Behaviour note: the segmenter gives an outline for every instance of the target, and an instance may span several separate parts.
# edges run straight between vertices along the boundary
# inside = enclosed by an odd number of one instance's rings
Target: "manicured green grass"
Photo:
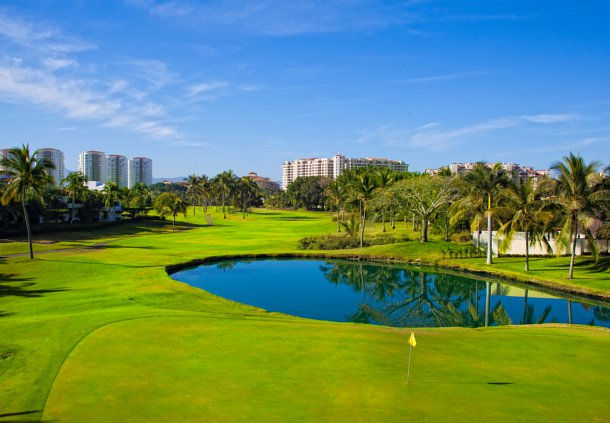
[[[6,259],[0,267],[0,420],[115,421],[200,421],[229,420],[318,421],[322,420],[393,421],[414,418],[434,420],[604,420],[610,411],[605,393],[610,389],[607,358],[610,354],[610,331],[597,328],[548,326],[477,329],[417,329],[418,344],[413,355],[413,384],[404,384],[408,330],[307,320],[273,313],[236,303],[172,280],[165,272],[166,265],[203,257],[233,254],[297,252],[296,241],[304,236],[333,231],[336,227],[326,214],[261,210],[251,216],[231,215],[225,222],[220,214],[212,210],[215,227],[204,226],[203,212],[185,219],[179,232],[148,222],[133,228],[103,230],[69,242],[91,243],[100,239],[115,240],[102,249],[42,254],[32,261],[24,257]],[[438,245],[413,243],[376,247],[362,251],[372,255],[393,254],[404,258],[440,254]],[[489,382],[511,383],[498,386]]]

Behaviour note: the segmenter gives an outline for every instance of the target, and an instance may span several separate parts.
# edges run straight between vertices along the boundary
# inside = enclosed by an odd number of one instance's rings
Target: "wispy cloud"
[[[225,0],[210,2],[204,4],[188,0],[126,0],[127,3],[143,8],[152,15],[165,18],[186,18],[211,25],[236,28],[242,30],[276,36],[286,36],[313,33],[327,33],[347,31],[360,31],[391,26],[410,21],[411,15],[408,7],[392,8],[382,7],[381,3],[375,0],[361,0],[336,2],[323,0]]]
[[[467,136],[474,136],[498,130],[521,127],[530,124],[550,124],[571,122],[578,119],[578,116],[573,114],[539,114],[537,115],[526,115],[502,117],[471,125],[451,130],[443,131],[431,131],[426,129],[415,133],[411,137],[409,143],[410,145],[434,151],[441,151],[446,150],[454,144],[455,140]]]
[[[8,15],[0,9],[0,36],[8,40],[11,56],[0,57],[0,100],[9,103],[26,103],[43,107],[52,112],[61,114],[70,119],[98,121],[104,126],[118,128],[159,138],[175,138],[179,136],[177,130],[158,119],[166,114],[161,106],[150,101],[142,102],[143,96],[139,96],[139,101],[133,101],[127,93],[129,84],[126,80],[120,79],[107,81],[91,75],[81,75],[63,70],[80,67],[78,53],[96,47],[92,44],[80,40],[50,25],[27,21],[17,16]],[[130,65],[139,78],[149,85],[148,91],[160,88],[172,80],[172,75],[163,62],[152,60],[132,60]]]
[[[506,156],[508,157],[523,154],[532,154],[553,152],[560,151],[566,152],[569,151],[574,151],[578,152],[579,149],[588,147],[589,146],[597,144],[610,144],[610,135],[605,137],[590,137],[581,139],[576,141],[556,144],[528,149],[505,151],[498,154],[498,156]]]
[[[225,81],[216,81],[212,82],[206,82],[193,85],[188,88],[189,95],[196,95],[201,93],[205,93],[225,87],[229,85],[229,82]]]
[[[535,115],[524,115],[500,117],[471,125],[448,130],[439,130],[441,124],[437,122],[431,122],[415,128],[407,128],[386,124],[372,130],[362,131],[357,134],[355,143],[377,143],[389,147],[408,147],[422,149],[437,152],[446,151],[459,144],[467,136],[473,137],[500,130],[505,130],[525,127],[535,125],[552,125],[573,122],[581,118],[577,115],[571,114],[539,114]]]
[[[393,81],[393,83],[402,84],[413,84],[434,82],[454,80],[488,75],[493,74],[498,72],[496,71],[470,71],[468,72],[458,72],[446,74],[418,77],[404,79]]]

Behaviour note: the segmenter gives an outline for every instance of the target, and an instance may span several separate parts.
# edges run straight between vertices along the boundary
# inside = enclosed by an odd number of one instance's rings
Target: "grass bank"
[[[492,420],[604,420],[610,411],[606,398],[610,333],[605,329],[556,325],[478,329],[417,329],[418,344],[413,357],[413,384],[404,384],[408,330],[307,320],[283,315],[232,302],[172,280],[165,272],[165,266],[208,256],[297,253],[296,242],[301,237],[333,231],[336,227],[325,214],[301,212],[259,211],[245,219],[233,214],[225,221],[213,211],[214,227],[206,227],[202,212],[183,220],[175,233],[166,225],[143,222],[140,227],[121,227],[126,233],[113,233],[108,229],[63,241],[87,245],[109,239],[113,241],[100,249],[64,251],[41,255],[32,261],[23,257],[4,259],[0,265],[0,420],[117,421],[253,420],[263,418],[275,421],[347,420],[384,421],[411,418],[465,421],[475,416]],[[406,243],[392,246],[373,247],[361,253],[399,257],[406,260],[440,255],[435,244]],[[588,265],[581,263],[576,276]]]

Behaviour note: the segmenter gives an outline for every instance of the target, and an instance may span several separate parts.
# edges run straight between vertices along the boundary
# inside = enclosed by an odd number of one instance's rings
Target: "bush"
[[[472,234],[469,232],[463,231],[465,232],[460,232],[453,235],[452,234],[451,241],[457,243],[472,242],[473,238],[472,239]]]
[[[303,238],[298,241],[298,249],[324,250],[334,250],[354,248],[358,248],[360,245],[359,238],[345,234],[323,234],[325,235],[307,237]],[[382,245],[410,241],[408,235],[383,234],[372,237],[366,238],[365,237],[364,246]]]

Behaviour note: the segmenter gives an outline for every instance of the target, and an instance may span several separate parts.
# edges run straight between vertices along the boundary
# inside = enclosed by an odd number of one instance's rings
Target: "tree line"
[[[148,186],[143,183],[137,183],[133,188],[119,187],[115,182],[106,182],[102,190],[91,190],[86,186],[87,178],[81,172],[70,172],[57,187],[50,173],[55,164],[40,156],[37,151],[32,152],[27,144],[18,148],[10,149],[8,155],[0,160],[1,173],[6,176],[0,183],[0,197],[2,204],[0,211],[0,225],[5,228],[19,228],[21,221],[27,235],[31,259],[33,256],[31,230],[32,216],[42,216],[47,221],[62,221],[66,215],[70,222],[78,221],[87,224],[99,221],[99,211],[115,208],[120,204],[122,213],[131,218],[147,214],[151,210],[155,210],[158,215],[164,217],[173,217],[173,228],[178,214],[186,215],[187,207],[192,206],[195,215],[197,206],[203,206],[205,212],[210,205],[222,210],[225,220],[229,212],[240,210],[245,218],[250,208],[263,205],[263,195],[269,195],[259,188],[255,181],[248,177],[238,177],[230,170],[222,172],[212,179],[205,176],[192,175],[185,179],[184,184],[167,184],[161,183]]]
[[[471,172],[455,175],[445,172],[434,176],[412,172],[395,172],[379,167],[368,167],[349,170],[336,179],[325,184],[322,201],[336,214],[337,232],[345,231],[354,236],[358,236],[363,247],[367,221],[374,219],[382,222],[382,231],[386,231],[387,223],[394,229],[397,220],[411,221],[414,230],[420,231],[420,240],[427,243],[430,226],[434,226],[448,242],[452,233],[468,230],[477,234],[476,246],[481,247],[480,237],[483,230],[487,233],[487,264],[493,264],[492,231],[496,230],[500,253],[508,251],[518,231],[525,234],[525,270],[529,272],[529,248],[534,245],[541,245],[551,252],[550,235],[556,235],[556,254],[568,252],[570,256],[569,278],[573,277],[574,259],[579,236],[586,238],[590,251],[597,260],[598,248],[592,229],[596,221],[604,222],[610,218],[610,165],[601,170],[600,162],[586,163],[582,157],[571,153],[550,167],[556,177],[539,179],[521,178],[504,170],[500,164],[477,163]],[[607,233],[607,225],[598,234]]]

